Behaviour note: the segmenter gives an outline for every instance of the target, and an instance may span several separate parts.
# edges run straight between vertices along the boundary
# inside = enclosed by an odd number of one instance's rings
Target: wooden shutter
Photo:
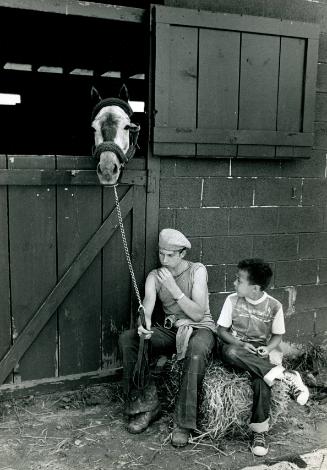
[[[153,132],[154,154],[161,155],[281,158],[309,156],[313,140],[313,124],[319,29],[318,25],[266,18],[217,13],[159,6],[154,6],[156,54],[155,67],[155,126]]]

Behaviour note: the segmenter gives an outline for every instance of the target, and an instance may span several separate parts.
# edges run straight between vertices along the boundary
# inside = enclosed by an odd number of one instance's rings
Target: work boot
[[[142,390],[135,389],[131,391],[125,405],[125,414],[129,416],[137,415],[151,410],[155,410],[160,405],[158,397],[157,390],[155,384],[151,383]]]
[[[179,427],[180,426],[176,426],[172,432],[171,443],[174,447],[183,447],[187,445],[190,434],[190,432],[188,429]]]
[[[132,417],[127,427],[127,430],[131,433],[136,434],[141,433],[147,429],[151,422],[152,422],[159,418],[161,411],[161,406],[159,405],[158,407],[151,411],[143,412],[136,415]]]

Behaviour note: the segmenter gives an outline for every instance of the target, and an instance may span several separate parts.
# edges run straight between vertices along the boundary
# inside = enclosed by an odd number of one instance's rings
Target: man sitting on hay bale
[[[269,428],[269,416],[271,400],[271,387],[276,379],[283,380],[289,384],[291,394],[301,406],[307,402],[309,395],[308,388],[304,385],[299,373],[295,371],[286,371],[281,363],[277,365],[272,363],[278,346],[285,331],[283,311],[281,303],[264,291],[268,286],[272,276],[272,270],[268,264],[259,259],[248,259],[239,262],[237,275],[234,284],[236,292],[227,297],[218,320],[218,336],[222,341],[221,353],[223,362],[227,365],[240,370],[247,371],[251,374],[253,393],[253,403],[250,427],[254,433],[251,449],[254,455],[263,456],[267,454],[268,450],[265,439],[265,434]]]
[[[172,229],[163,229],[159,235],[159,256],[161,267],[150,272],[146,280],[144,301],[145,327],[140,324],[139,328],[123,332],[120,337],[120,346],[123,357],[124,379],[124,388],[128,398],[125,411],[130,417],[128,432],[139,433],[145,430],[161,413],[155,384],[147,379],[148,371],[144,371],[144,364],[139,363],[139,372],[134,368],[140,358],[142,341],[144,337],[148,342],[145,346],[153,353],[157,355],[177,353],[177,360],[184,359],[181,384],[175,407],[175,426],[172,433],[172,444],[178,448],[186,445],[191,431],[197,427],[198,397],[208,360],[215,343],[216,326],[210,314],[207,281],[207,272],[204,264],[191,262],[184,259],[187,249],[192,248],[189,240],[179,231]],[[161,302],[165,317],[165,326],[152,327],[151,320],[157,296]],[[135,381],[135,371],[147,386],[137,387]],[[151,360],[143,355],[143,362]]]

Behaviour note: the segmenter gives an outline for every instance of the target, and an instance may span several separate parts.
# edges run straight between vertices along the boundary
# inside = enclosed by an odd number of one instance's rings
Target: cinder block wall
[[[161,158],[160,204],[160,227],[175,227],[189,236],[192,242],[191,259],[200,260],[207,266],[209,276],[210,304],[213,315],[216,319],[228,292],[232,292],[237,261],[245,257],[261,257],[270,262],[274,270],[271,293],[283,303],[286,316],[287,340],[300,343],[311,341],[327,344],[327,138],[327,1],[317,2],[302,0],[265,1],[261,0],[246,1],[198,0],[166,0],[167,5],[194,8],[204,8],[216,11],[264,16],[320,23],[321,27],[316,104],[315,141],[311,159],[306,160],[284,161],[274,161],[262,159],[242,160],[186,158]]]

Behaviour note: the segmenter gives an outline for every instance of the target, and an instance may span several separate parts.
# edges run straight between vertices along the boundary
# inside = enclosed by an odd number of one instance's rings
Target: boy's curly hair
[[[250,258],[242,260],[238,263],[238,269],[240,270],[247,271],[248,275],[248,279],[251,284],[256,284],[260,286],[261,290],[265,290],[268,286],[271,280],[273,273],[268,263],[264,262],[264,260],[257,258]]]

